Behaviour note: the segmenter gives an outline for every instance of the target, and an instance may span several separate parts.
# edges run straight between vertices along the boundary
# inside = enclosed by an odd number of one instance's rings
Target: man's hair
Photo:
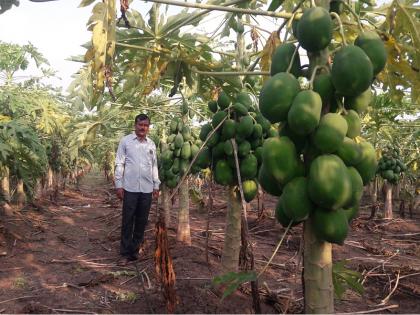
[[[147,115],[142,113],[142,114],[137,115],[135,118],[135,124],[136,124],[140,121],[148,120],[148,121],[150,125],[150,119]]]

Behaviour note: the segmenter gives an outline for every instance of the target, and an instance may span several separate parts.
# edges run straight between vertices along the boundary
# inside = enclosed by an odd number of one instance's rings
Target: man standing
[[[140,114],[135,117],[134,132],[122,138],[119,144],[116,157],[115,180],[116,193],[118,198],[123,201],[120,254],[128,259],[128,261],[133,261],[137,259],[140,245],[143,241],[144,233],[148,220],[149,212],[151,206],[152,198],[158,198],[160,181],[158,175],[158,170],[156,154],[156,145],[147,135],[149,131],[150,120],[148,116],[144,114]]]

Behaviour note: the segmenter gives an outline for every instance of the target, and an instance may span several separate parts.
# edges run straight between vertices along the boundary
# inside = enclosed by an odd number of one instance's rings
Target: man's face
[[[135,134],[140,138],[144,138],[147,134],[149,130],[149,122],[146,118],[146,120],[141,120],[136,122],[135,127]]]

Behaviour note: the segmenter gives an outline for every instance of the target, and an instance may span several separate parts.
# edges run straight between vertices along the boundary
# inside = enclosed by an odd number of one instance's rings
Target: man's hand
[[[160,193],[159,190],[154,189],[152,195],[153,199],[157,199],[158,198]]]
[[[116,192],[118,199],[123,200],[124,196],[124,189],[122,188],[118,188],[117,187]]]

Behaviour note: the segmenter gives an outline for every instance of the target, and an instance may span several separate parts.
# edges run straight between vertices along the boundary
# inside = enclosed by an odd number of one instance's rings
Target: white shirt
[[[158,172],[156,153],[156,145],[150,138],[146,137],[146,139],[142,141],[139,140],[134,132],[131,134],[126,136],[121,139],[118,147],[115,164],[115,188],[124,188],[122,189],[133,192],[151,193],[154,189],[158,191],[160,183]]]

